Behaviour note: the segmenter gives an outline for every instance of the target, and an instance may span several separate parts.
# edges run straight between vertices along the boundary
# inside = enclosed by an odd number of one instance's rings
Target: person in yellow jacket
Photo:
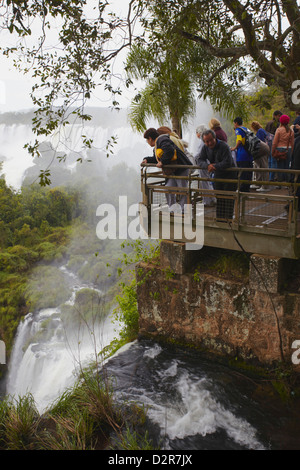
[[[187,187],[188,181],[186,180],[180,180],[172,178],[172,176],[188,176],[189,170],[188,168],[167,169],[167,165],[192,165],[189,159],[181,149],[174,142],[169,134],[165,134],[159,135],[158,131],[154,128],[149,128],[144,132],[144,137],[149,145],[154,148],[154,152],[153,156],[144,158],[142,163],[156,163],[157,168],[161,168],[165,175],[168,176],[166,183],[166,187]],[[170,194],[166,193],[167,202],[170,209],[176,204],[176,194]],[[185,195],[180,197],[180,204],[182,212],[184,212],[184,206],[187,202],[187,198]],[[177,137],[173,136],[174,140]]]

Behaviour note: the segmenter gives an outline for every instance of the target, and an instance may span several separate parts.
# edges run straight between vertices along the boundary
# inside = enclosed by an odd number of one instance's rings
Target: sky
[[[31,89],[33,82],[29,75],[25,75],[17,71],[13,64],[12,60],[0,54],[0,112],[2,112],[25,110],[32,108],[32,102],[30,96]],[[110,105],[110,96],[104,93],[102,89],[98,89],[93,97],[88,104],[94,106],[106,107]],[[110,6],[113,6],[117,14],[126,14],[129,0],[110,0]],[[126,88],[126,91],[120,99],[120,103],[121,107],[128,107],[134,94],[134,90],[128,91]],[[0,38],[2,43],[7,40],[13,45],[12,35],[1,30]],[[119,60],[121,68],[125,57],[125,52]],[[92,5],[97,4],[97,0],[90,0],[91,7]]]
[[[32,109],[33,105],[30,94],[33,82],[29,75],[25,75],[17,71],[10,59],[4,56],[0,53],[0,113],[11,112],[24,112]],[[24,147],[24,143],[29,141],[32,137],[28,134],[28,130],[26,126],[18,126],[18,135],[12,125],[11,132],[3,131],[1,137],[1,155],[5,155],[5,171],[7,182],[15,187],[19,187],[24,170],[32,164],[32,159]],[[198,140],[194,131],[197,125],[208,122],[212,116],[210,106],[198,99],[196,116],[191,116],[191,120],[185,131],[184,139],[189,141],[189,150],[193,152],[194,148],[198,147]],[[111,101],[110,96],[105,95],[102,88],[99,87],[95,94],[94,98],[87,102],[87,106],[107,107],[111,106]],[[128,108],[133,97],[136,93],[135,89],[128,90],[124,86],[124,92],[118,99],[122,108]],[[126,16],[129,0],[110,0],[110,7],[114,2],[115,12],[121,16],[121,14]],[[5,41],[10,41],[10,45],[14,46],[12,35],[2,30],[0,33],[0,44],[4,47]],[[120,70],[123,66],[123,62],[126,56],[128,50],[124,50],[122,56],[119,58],[115,68]],[[141,133],[138,138],[142,144],[145,143]],[[97,4],[98,0],[89,0],[93,6]],[[148,123],[152,128],[155,124],[151,119]],[[142,89],[142,83],[137,82],[137,88]],[[129,126],[127,120],[123,127]],[[17,164],[14,159],[16,157],[19,159]],[[21,165],[19,161],[22,154]],[[123,144],[120,138],[120,145],[124,145]],[[144,151],[148,151],[148,147]]]

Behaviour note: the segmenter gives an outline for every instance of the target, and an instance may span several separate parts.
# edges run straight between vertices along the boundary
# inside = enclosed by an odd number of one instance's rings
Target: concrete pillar
[[[170,269],[176,274],[183,274],[189,271],[192,267],[195,261],[195,252],[192,250],[186,250],[185,242],[177,242],[165,240],[162,240],[160,246],[160,267],[163,269]]]
[[[254,290],[266,292],[266,290],[270,293],[279,293],[283,289],[287,276],[292,266],[293,260],[270,256],[253,254],[251,257],[249,276],[249,287]],[[252,262],[254,263],[255,267],[253,266]]]

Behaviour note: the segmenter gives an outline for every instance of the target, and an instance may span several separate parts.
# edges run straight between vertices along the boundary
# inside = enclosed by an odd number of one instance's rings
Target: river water
[[[257,450],[300,449],[299,428],[299,413],[295,414],[295,409],[286,407],[280,400],[267,398],[266,394],[261,392],[258,382],[249,377],[234,370],[206,359],[197,353],[186,349],[164,346],[148,340],[140,340],[131,344],[108,362],[107,371],[115,380],[115,393],[119,399],[131,399],[146,406],[150,420],[154,427],[151,436],[154,442],[162,448],[172,450]]]
[[[223,365],[210,361],[193,351],[162,345],[150,340],[138,340],[124,347],[103,365],[107,374],[112,377],[116,400],[122,402],[130,400],[146,407],[149,420],[149,436],[160,449],[191,450],[203,449],[214,450],[249,450],[299,449],[299,414],[292,408],[286,407],[279,399],[269,398],[260,391],[259,382]],[[19,326],[9,366],[6,388],[7,395],[21,396],[31,391],[40,413],[46,410],[65,389],[74,384],[79,370],[95,358],[95,351],[103,348],[116,336],[122,325],[116,325],[109,315],[91,326],[75,327],[66,322],[60,308],[45,309],[29,314]],[[68,303],[72,306],[77,292],[83,287],[75,276],[62,267],[62,271],[72,282],[72,295]]]

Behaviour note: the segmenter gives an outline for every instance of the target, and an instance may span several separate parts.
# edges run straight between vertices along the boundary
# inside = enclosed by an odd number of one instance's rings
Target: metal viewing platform
[[[236,191],[223,191],[212,189],[202,189],[202,182],[208,182],[225,181],[212,178],[204,178],[199,176],[199,166],[180,166],[189,170],[188,176],[171,176],[171,178],[188,180],[185,188],[175,186],[171,187],[165,185],[167,178],[154,164],[142,164],[141,173],[142,202],[140,204],[141,223],[149,238],[159,238],[188,243],[191,238],[185,238],[184,231],[180,232],[175,228],[182,225],[185,218],[182,214],[170,213],[166,198],[166,194],[172,194],[179,198],[184,195],[190,208],[190,219],[191,231],[196,229],[197,216],[201,211],[204,222],[204,245],[207,246],[247,252],[284,258],[296,259],[300,258],[300,212],[298,208],[299,201],[296,193],[298,186],[297,179],[300,174],[300,170],[254,169],[232,168],[225,171],[233,173],[234,179],[226,179],[226,182],[232,182],[236,184]],[[242,184],[253,185],[255,181],[242,180],[241,175],[246,171],[256,173],[263,172],[283,173],[289,175],[289,182],[280,182],[260,181],[259,184],[269,189],[263,193],[252,189],[248,193],[240,190]],[[168,237],[160,230],[159,234],[153,234],[153,216],[158,217],[160,229],[164,219],[169,220],[171,229]],[[220,205],[220,201],[231,204],[232,210],[232,217],[217,217],[216,207]],[[215,197],[215,204],[209,207],[202,204],[206,197]],[[180,167],[175,165],[167,165],[171,170]]]

